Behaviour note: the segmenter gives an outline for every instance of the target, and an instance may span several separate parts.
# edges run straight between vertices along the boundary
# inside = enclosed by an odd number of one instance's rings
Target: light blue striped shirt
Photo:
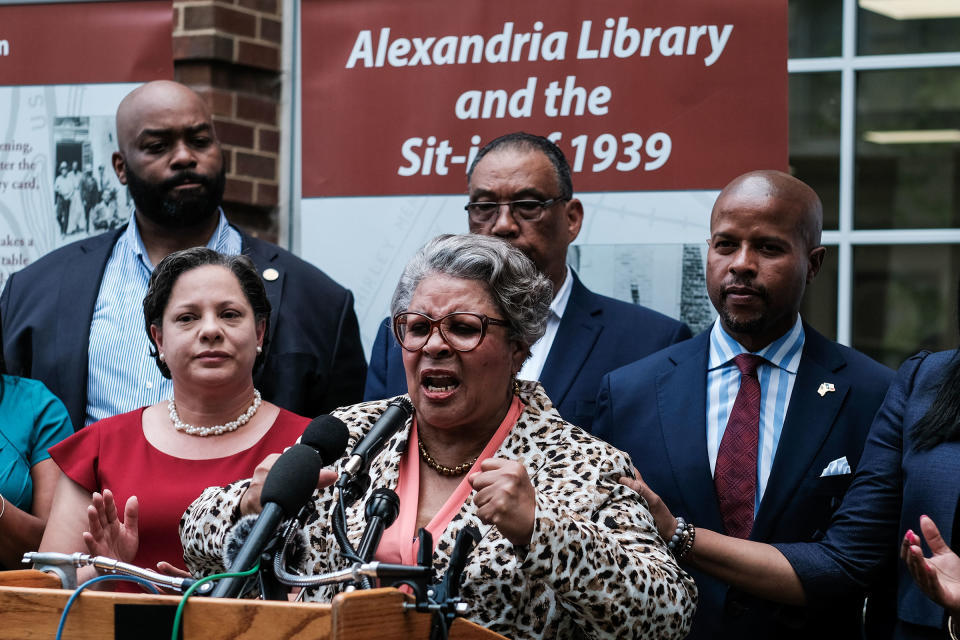
[[[759,431],[756,508],[759,504],[767,484],[794,386],[805,339],[802,323],[798,314],[795,325],[782,337],[755,353],[767,360],[757,368],[761,391],[761,407]],[[707,445],[711,474],[715,471],[717,452],[740,386],[740,372],[733,360],[735,356],[748,351],[724,331],[718,317],[711,332],[707,380],[706,426]]]
[[[89,337],[86,426],[101,419],[159,402],[172,394],[172,383],[161,374],[154,360],[149,356],[150,342],[145,329],[142,304],[153,269],[133,215],[126,230],[118,239],[108,260],[100,287],[92,320]],[[239,232],[231,227],[221,210],[218,225],[206,246],[222,253],[234,255],[240,253],[242,244]]]

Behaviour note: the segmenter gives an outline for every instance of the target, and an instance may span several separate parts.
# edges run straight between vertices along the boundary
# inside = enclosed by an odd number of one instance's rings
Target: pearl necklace
[[[254,400],[248,409],[236,419],[225,424],[206,427],[200,427],[188,424],[182,422],[177,412],[174,399],[170,398],[168,402],[169,416],[174,428],[187,434],[203,437],[213,435],[220,435],[224,433],[231,432],[246,424],[255,415],[261,404],[261,393],[254,388]]]
[[[454,467],[450,467],[440,464],[430,455],[421,439],[418,438],[419,451],[424,462],[432,469],[445,476],[458,476],[467,472],[476,462],[479,456],[475,456],[472,460],[462,463]]]

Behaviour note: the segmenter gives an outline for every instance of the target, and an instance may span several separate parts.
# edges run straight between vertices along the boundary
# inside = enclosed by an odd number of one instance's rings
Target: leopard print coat
[[[657,533],[653,520],[642,498],[616,480],[632,471],[628,456],[562,419],[537,382],[521,382],[520,394],[526,408],[495,456],[522,461],[536,490],[536,516],[531,544],[518,548],[479,520],[470,497],[434,546],[434,564],[438,580],[446,570],[455,537],[464,526],[473,525],[485,536],[474,550],[464,572],[461,594],[471,607],[468,618],[510,638],[568,638],[583,634],[589,638],[683,638],[689,630],[696,603],[696,588],[691,578],[678,566]],[[185,511],[180,530],[186,564],[194,575],[224,571],[222,557],[225,535],[239,518],[239,500],[249,483],[247,479],[222,488],[210,487]],[[314,495],[320,517],[307,527],[312,547],[299,571],[317,575],[346,567],[329,524],[335,504],[334,493],[330,488]],[[367,494],[347,511],[347,530],[354,546],[358,545],[364,529],[364,504],[376,487],[397,488],[399,463],[407,445],[409,426],[397,432],[371,464],[370,476],[375,480]],[[333,412],[350,427],[350,451],[385,409],[387,400],[358,404]],[[337,593],[334,586],[309,591],[308,599],[328,601]],[[346,458],[334,465],[338,473]]]

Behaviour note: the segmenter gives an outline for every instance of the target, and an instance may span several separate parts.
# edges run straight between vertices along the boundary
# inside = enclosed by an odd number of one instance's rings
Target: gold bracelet
[[[947,625],[947,629],[951,640],[960,640],[958,637],[957,632],[953,623],[952,615],[948,615]]]

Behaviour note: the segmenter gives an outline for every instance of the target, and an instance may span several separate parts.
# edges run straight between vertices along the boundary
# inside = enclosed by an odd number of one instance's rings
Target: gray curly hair
[[[438,236],[425,245],[407,264],[395,290],[391,304],[391,316],[407,310],[417,287],[424,278],[432,274],[440,274],[452,277],[479,281],[485,284],[494,302],[509,325],[509,338],[529,347],[544,334],[553,292],[551,283],[522,252],[498,238],[472,234]]]

